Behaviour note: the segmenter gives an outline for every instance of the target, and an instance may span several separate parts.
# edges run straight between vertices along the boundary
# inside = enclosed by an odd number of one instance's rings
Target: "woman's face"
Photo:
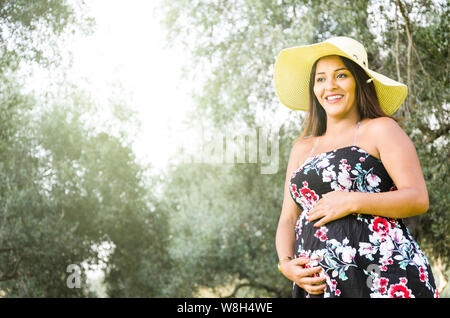
[[[353,111],[357,111],[355,99],[355,80],[351,73],[345,66],[342,60],[337,56],[327,56],[322,58],[317,62],[314,83],[314,93],[320,103],[329,117],[337,117],[341,118]]]

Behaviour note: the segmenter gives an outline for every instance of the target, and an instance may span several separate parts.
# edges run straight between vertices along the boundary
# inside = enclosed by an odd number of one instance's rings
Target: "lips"
[[[342,100],[344,96],[340,94],[335,94],[333,95],[329,95],[324,98],[328,103],[336,103]]]

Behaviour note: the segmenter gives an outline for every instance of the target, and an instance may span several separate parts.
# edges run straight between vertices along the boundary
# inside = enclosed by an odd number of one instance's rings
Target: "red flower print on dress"
[[[381,263],[384,265],[392,265],[393,264],[393,260],[390,258],[385,260]]]
[[[379,283],[380,286],[382,287],[386,287],[388,285],[389,279],[385,278],[381,277],[383,278],[380,278]]]
[[[333,279],[331,281],[330,291],[335,293],[334,294],[337,296],[340,296],[341,294],[340,288],[339,290],[337,287],[337,281]]]
[[[425,272],[423,267],[420,267],[419,270],[420,274],[419,275],[419,279],[423,282],[427,281],[428,278]]]
[[[299,190],[299,194],[300,192],[302,198],[301,198],[303,202],[307,204],[307,206],[311,208],[314,204],[314,203],[318,201],[318,196],[315,191],[308,188],[308,184],[305,180],[305,182],[303,182],[303,187]]]
[[[389,225],[388,221],[386,219],[379,217],[378,217],[374,219],[372,224],[371,229],[372,230],[376,233],[383,237],[388,235],[390,226]]]
[[[300,236],[302,232],[302,227],[300,222],[297,222],[295,226],[296,240],[298,237],[299,236]],[[300,257],[302,257],[301,255]]]
[[[319,238],[320,242],[321,240],[322,242],[327,240],[327,238],[326,234],[328,230],[327,228],[323,226],[324,227],[322,227],[315,232],[314,236],[318,238]]]
[[[294,196],[298,198],[300,195],[297,191],[297,188],[295,184],[292,184],[291,187],[291,191]]]
[[[395,285],[391,285],[388,292],[390,298],[412,298],[414,297],[411,292],[405,285],[401,284],[397,284]]]
[[[394,219],[390,218],[389,220],[388,218],[388,221],[390,225],[391,228],[393,229],[397,226],[398,222]]]
[[[422,282],[426,282],[427,280],[427,275],[425,274],[421,274],[420,273],[419,278]]]
[[[393,264],[393,260],[390,258],[388,259],[383,261],[381,266],[379,267],[381,271],[387,271],[388,269],[387,265],[391,265]]]

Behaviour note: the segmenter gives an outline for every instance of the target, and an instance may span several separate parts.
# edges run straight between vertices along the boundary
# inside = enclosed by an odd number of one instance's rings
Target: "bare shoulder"
[[[385,142],[389,142],[388,138],[389,139],[394,141],[398,138],[402,139],[408,136],[406,134],[397,122],[393,119],[389,117],[379,117],[372,119],[368,120],[367,126],[367,130],[370,135],[376,140]]]
[[[294,160],[294,157],[297,164],[297,166],[298,166],[304,162],[307,158],[309,152],[313,146],[314,140],[318,137],[310,136],[312,137],[308,137],[298,138],[295,142],[292,147],[292,154]]]
[[[407,149],[413,147],[412,142],[409,137],[406,133],[394,119],[387,117],[378,117],[380,118],[371,119],[367,125],[367,130],[369,135],[373,138],[380,153],[388,151]]]
[[[367,127],[372,131],[376,132],[380,132],[381,130],[388,129],[401,129],[401,128],[397,122],[393,119],[389,117],[377,117],[379,118],[368,119]]]

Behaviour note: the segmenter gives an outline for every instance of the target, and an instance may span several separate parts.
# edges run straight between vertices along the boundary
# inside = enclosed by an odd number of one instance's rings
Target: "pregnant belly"
[[[300,216],[297,222],[295,230],[296,236],[296,252],[297,258],[301,254],[310,254],[315,251],[325,248],[327,241],[334,240],[341,242],[345,240],[352,245],[367,236],[364,232],[367,232],[367,224],[357,219],[357,215],[349,215],[347,216],[328,223],[321,227],[313,227],[314,223],[318,221],[307,222],[305,217]]]
[[[298,220],[295,230],[296,234],[296,255],[304,254],[308,254],[307,256],[315,251],[323,249],[331,242],[334,244],[343,243],[348,246],[358,249],[361,242],[369,242],[374,239],[381,240],[397,241],[406,234],[400,220],[390,219],[369,215],[364,215],[352,214],[345,217],[330,222],[319,228],[313,226],[316,221],[310,222],[306,221],[306,215],[301,215]]]

